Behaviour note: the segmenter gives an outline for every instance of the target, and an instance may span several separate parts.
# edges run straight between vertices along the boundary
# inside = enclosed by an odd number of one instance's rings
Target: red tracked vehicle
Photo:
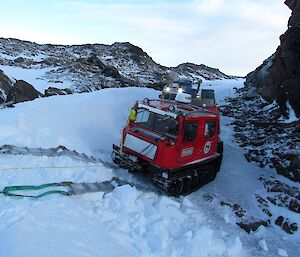
[[[141,102],[137,102],[131,111],[128,122],[123,131],[120,147],[113,144],[112,158],[115,164],[127,169],[132,172],[136,171],[148,173],[153,183],[161,190],[169,195],[176,196],[189,194],[205,184],[213,180],[220,168],[223,150],[223,143],[219,140],[220,124],[218,110],[214,103],[215,101],[191,100],[188,95],[184,94],[183,98],[188,98],[189,103],[185,103],[172,100],[150,100],[146,99]],[[209,106],[203,102],[209,103],[213,103]],[[186,99],[182,101],[187,102]]]

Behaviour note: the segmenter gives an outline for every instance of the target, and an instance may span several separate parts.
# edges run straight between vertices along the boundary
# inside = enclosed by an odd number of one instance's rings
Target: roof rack
[[[142,108],[158,114],[163,115],[169,116],[175,119],[179,116],[191,116],[199,114],[213,115],[217,115],[216,114],[215,112],[205,108],[201,106],[199,106],[192,104],[187,104],[178,102],[174,100],[170,100],[152,99],[145,98],[143,101],[139,102],[137,106],[140,108]],[[151,106],[151,101],[162,102],[160,101],[166,102],[171,104],[169,105],[168,110],[164,110],[154,107],[156,106]],[[190,108],[190,110],[187,109]]]

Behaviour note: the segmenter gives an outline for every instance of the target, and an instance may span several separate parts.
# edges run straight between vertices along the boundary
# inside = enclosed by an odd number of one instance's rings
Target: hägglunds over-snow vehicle
[[[213,101],[209,101],[210,105],[200,100],[192,100],[190,95],[182,93],[177,95],[176,100],[168,100],[162,99],[152,100],[146,99],[135,104],[130,113],[127,125],[123,129],[120,146],[113,145],[112,158],[115,164],[131,171],[137,171],[147,173],[156,187],[161,191],[173,196],[185,195],[194,191],[203,185],[213,180],[220,168],[223,150],[223,144],[219,137],[220,131],[220,122],[218,110]]]
[[[181,79],[175,81],[164,87],[160,95],[160,98],[163,99],[175,100],[176,97],[178,93],[186,93],[191,95],[193,100],[195,98],[196,98],[198,92],[200,88],[201,82],[201,80],[196,83],[195,83],[188,79],[181,78]]]

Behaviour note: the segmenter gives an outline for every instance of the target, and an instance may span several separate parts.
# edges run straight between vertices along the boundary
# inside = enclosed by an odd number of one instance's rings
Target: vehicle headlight
[[[170,87],[166,87],[165,90],[167,92],[169,92],[170,91]]]
[[[179,88],[178,91],[178,93],[183,93],[183,89],[181,88]]]

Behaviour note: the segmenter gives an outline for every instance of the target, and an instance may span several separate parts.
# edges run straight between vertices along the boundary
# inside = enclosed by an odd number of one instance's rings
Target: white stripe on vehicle
[[[153,160],[155,156],[157,150],[157,146],[142,139],[136,137],[130,134],[127,134],[125,138],[124,147],[125,147],[135,152],[145,156],[148,158]]]

